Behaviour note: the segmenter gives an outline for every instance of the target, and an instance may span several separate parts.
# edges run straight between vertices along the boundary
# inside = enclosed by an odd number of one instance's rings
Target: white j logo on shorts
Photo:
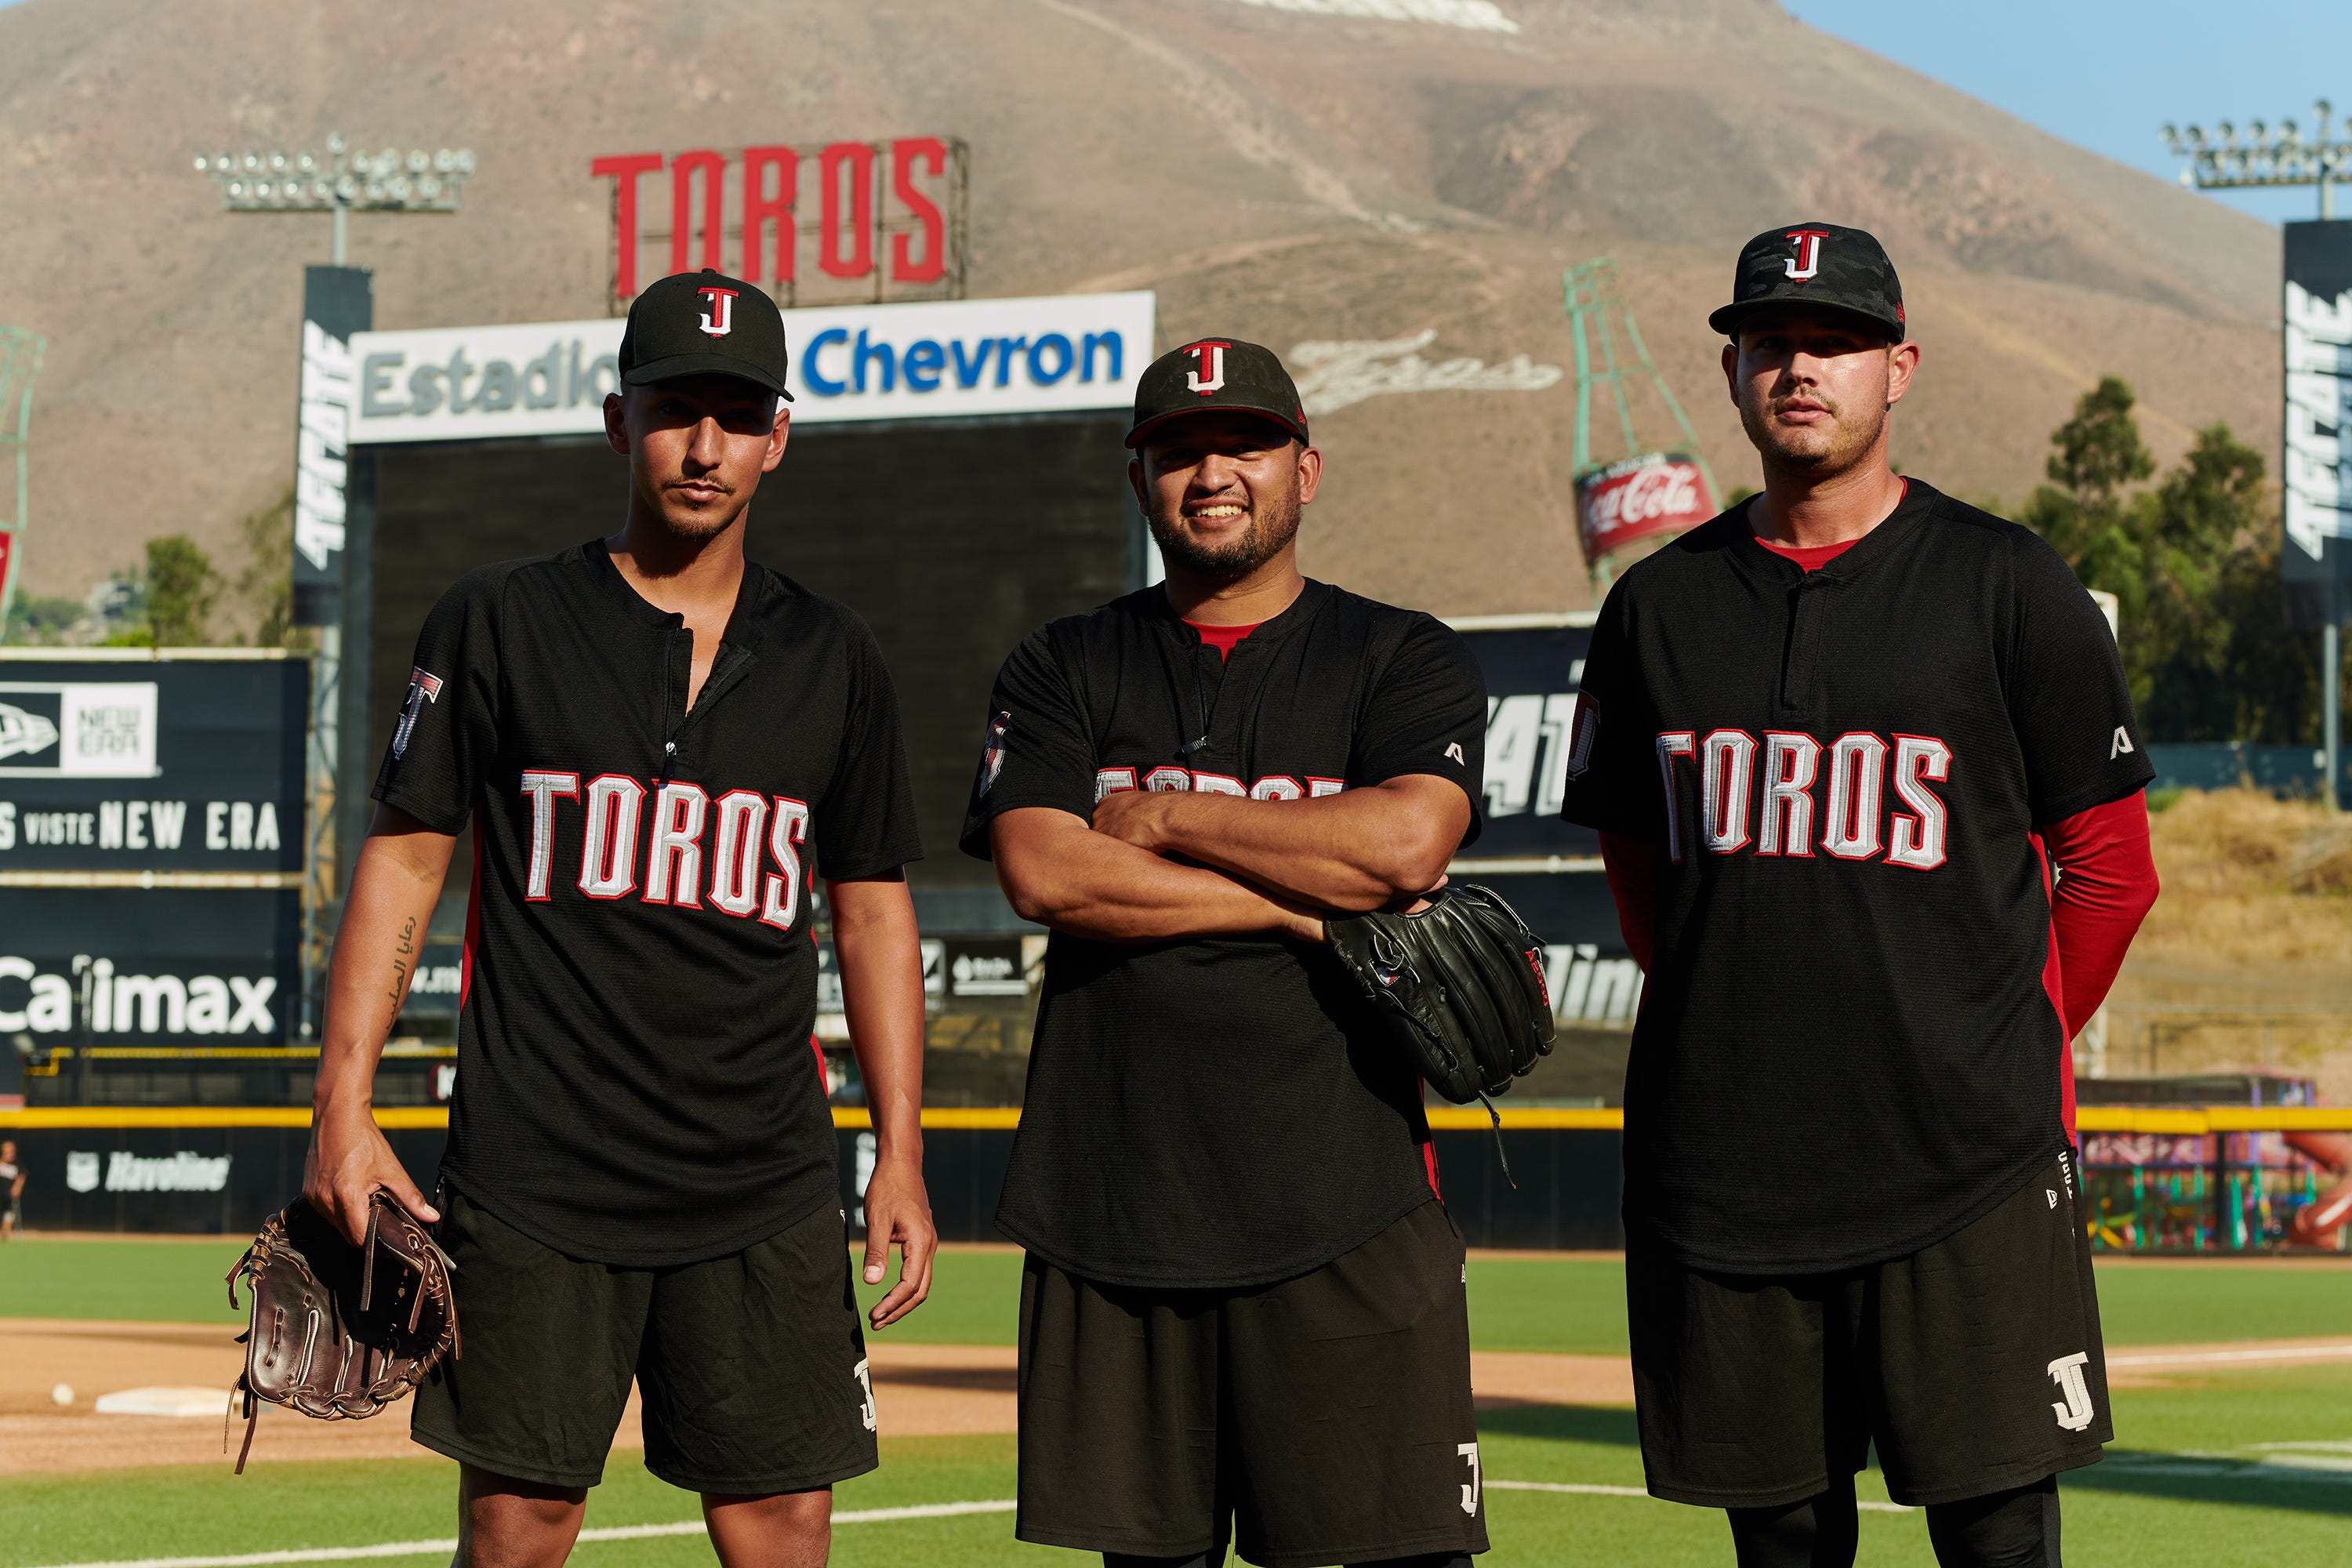
[[[861,1415],[864,1429],[875,1432],[877,1428],[877,1414],[873,1395],[868,1360],[862,1358],[853,1367],[853,1374],[860,1384],[863,1395]]]
[[[1458,1445],[1456,1453],[1464,1458],[1470,1469],[1470,1480],[1460,1487],[1462,1510],[1465,1514],[1475,1515],[1480,1493],[1480,1466],[1477,1443],[1474,1442]]]
[[[2053,1402],[2052,1406],[2061,1427],[2070,1431],[2083,1431],[2092,1423],[2094,1411],[2083,1370],[2088,1360],[2087,1352],[2076,1353],[2052,1361],[2046,1371],[2057,1383],[2065,1398],[2064,1404]]]

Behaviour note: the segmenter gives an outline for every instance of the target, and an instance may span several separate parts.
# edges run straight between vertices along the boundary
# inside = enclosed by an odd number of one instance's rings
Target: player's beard
[[[1234,582],[1249,574],[1280,553],[1292,542],[1297,531],[1302,508],[1294,490],[1276,497],[1253,497],[1248,528],[1223,546],[1212,548],[1177,528],[1181,519],[1157,513],[1147,520],[1163,559],[1171,567],[1206,578]]]
[[[747,510],[750,499],[740,491],[730,491],[716,505],[702,508],[668,504],[671,499],[666,485],[656,488],[647,498],[653,515],[660,520],[665,531],[680,546],[698,547],[726,531]]]
[[[1824,405],[1831,416],[1830,424],[1783,427],[1774,417],[1781,400],[1768,396],[1759,405],[1742,398],[1739,411],[1744,429],[1769,468],[1806,478],[1824,479],[1848,471],[1863,460],[1875,445],[1887,419],[1884,397],[1858,407],[1817,387],[1805,390],[1806,399]]]

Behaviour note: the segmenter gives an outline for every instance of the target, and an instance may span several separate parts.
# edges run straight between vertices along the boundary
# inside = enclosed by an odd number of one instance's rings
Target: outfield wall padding
[[[195,1127],[13,1128],[28,1182],[22,1204],[27,1229],[247,1236],[299,1192],[309,1131],[304,1127]],[[1529,1248],[1615,1248],[1623,1245],[1619,1212],[1621,1133],[1607,1129],[1517,1129],[1504,1133],[1516,1188],[1505,1180],[1491,1136],[1482,1131],[1439,1131],[1434,1134],[1443,1187],[1454,1215],[1472,1246]],[[1014,1136],[1010,1128],[932,1127],[925,1131],[927,1183],[941,1239],[955,1242],[1003,1240],[992,1223]],[[430,1194],[446,1135],[443,1129],[394,1129],[384,1134],[419,1187]],[[861,1235],[859,1195],[872,1160],[871,1132],[838,1130],[843,1207]]]

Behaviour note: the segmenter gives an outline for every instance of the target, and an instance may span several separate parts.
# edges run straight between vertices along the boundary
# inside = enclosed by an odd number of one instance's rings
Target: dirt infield
[[[143,1386],[212,1387],[226,1392],[241,1367],[241,1352],[223,1325],[0,1319],[0,1474],[110,1468],[142,1465],[224,1463],[221,1428],[209,1420],[96,1414],[90,1406],[100,1394]],[[900,1436],[1008,1432],[1014,1429],[1015,1351],[1010,1346],[899,1345],[876,1340],[868,1347],[882,1430]],[[1621,1357],[1482,1352],[1474,1356],[1474,1381],[1482,1407],[1537,1404],[1628,1404],[1633,1397],[1630,1373]],[[409,1438],[406,1403],[366,1422],[320,1423],[265,1407],[255,1443],[254,1461],[416,1456]],[[638,1402],[633,1394],[614,1442],[617,1447],[641,1447]],[[74,1403],[60,1410],[49,1392],[59,1383],[72,1387]]]
[[[90,1406],[100,1394],[143,1386],[210,1387],[226,1391],[240,1371],[241,1352],[226,1327],[214,1325],[0,1319],[0,1474],[94,1469],[163,1464],[224,1464],[222,1430],[211,1420],[96,1414]],[[1011,1432],[1015,1426],[1015,1352],[1011,1346],[908,1345],[875,1340],[868,1350],[882,1430],[898,1436]],[[1625,1405],[1633,1401],[1630,1367],[1622,1357],[1521,1352],[1476,1352],[1472,1378],[1481,1409],[1542,1405]],[[2110,1353],[2111,1382],[2117,1387],[2146,1387],[2276,1367],[2352,1362],[2352,1341],[2338,1338],[2118,1348]],[[408,1440],[409,1405],[366,1422],[319,1423],[265,1407],[255,1445],[255,1461],[415,1456],[421,1451]],[[641,1447],[638,1401],[633,1395],[614,1441],[617,1447]],[[52,1402],[51,1389],[61,1383],[73,1388],[74,1403],[62,1410]]]

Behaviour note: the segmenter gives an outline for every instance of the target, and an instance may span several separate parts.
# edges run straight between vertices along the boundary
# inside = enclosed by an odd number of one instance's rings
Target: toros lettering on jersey
[[[1095,799],[1098,802],[1110,794],[1130,791],[1215,793],[1263,801],[1323,797],[1341,793],[1346,787],[1344,781],[1335,778],[1276,774],[1263,776],[1245,787],[1234,775],[1183,767],[1171,763],[1141,770],[1133,766],[1099,768],[1097,773]]]
[[[1766,731],[1761,739],[1732,727],[1700,734],[1692,731],[1660,731],[1654,741],[1664,795],[1670,860],[1685,858],[1676,768],[1696,768],[1700,818],[1696,839],[1709,854],[1811,858],[1818,852],[1852,862],[1874,859],[1917,871],[1937,869],[1947,863],[1949,809],[1929,784],[1948,781],[1954,758],[1949,745],[1935,737],[1850,731],[1827,742],[1803,732]],[[1896,805],[1891,807],[1886,797],[1890,783]]]
[[[791,930],[799,918],[809,808],[803,801],[736,789],[714,796],[701,784],[679,781],[644,783],[627,775],[605,773],[583,784],[577,771],[524,769],[518,792],[530,805],[526,900],[550,901],[555,879],[553,839],[558,801],[576,802],[582,831],[577,888],[590,899],[617,902],[638,890],[640,867],[645,873],[640,903],[700,910],[705,900],[724,914]]]

